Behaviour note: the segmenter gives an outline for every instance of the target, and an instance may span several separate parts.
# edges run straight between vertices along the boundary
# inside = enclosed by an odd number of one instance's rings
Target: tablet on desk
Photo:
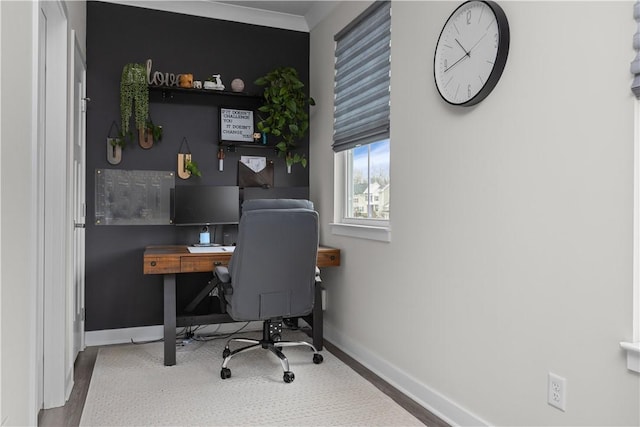
[[[212,253],[229,252],[233,252],[236,246],[188,246],[189,253]]]

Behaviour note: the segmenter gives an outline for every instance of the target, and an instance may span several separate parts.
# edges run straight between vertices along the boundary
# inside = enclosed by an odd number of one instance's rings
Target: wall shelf
[[[149,91],[152,92],[160,93],[163,101],[168,101],[174,99],[175,94],[182,94],[200,96],[209,96],[220,100],[218,104],[227,102],[234,99],[238,100],[241,99],[253,101],[260,103],[263,99],[262,95],[249,94],[244,92],[221,91],[217,90],[185,88],[174,86],[163,86],[149,85]]]
[[[220,141],[219,144],[220,147],[225,147],[227,151],[231,152],[235,152],[237,148],[265,149],[269,149],[274,151],[274,152],[278,153],[279,151],[274,145],[258,143],[233,142],[227,141]]]

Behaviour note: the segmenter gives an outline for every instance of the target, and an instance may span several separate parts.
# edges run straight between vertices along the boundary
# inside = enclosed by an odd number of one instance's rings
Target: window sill
[[[391,231],[390,227],[385,227],[339,223],[330,223],[332,234],[337,235],[386,242],[391,242]]]
[[[627,368],[632,371],[640,373],[640,342],[621,342],[620,345],[627,353]]]

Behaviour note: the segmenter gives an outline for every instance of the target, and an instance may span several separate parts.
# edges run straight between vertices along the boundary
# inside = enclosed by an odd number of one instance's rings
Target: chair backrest
[[[237,244],[229,266],[233,291],[227,312],[236,320],[264,320],[277,317],[289,317],[305,315],[311,312],[314,302],[315,271],[319,238],[319,228],[318,215],[311,202],[304,200],[280,199],[257,199],[244,202],[242,216],[240,220]]]

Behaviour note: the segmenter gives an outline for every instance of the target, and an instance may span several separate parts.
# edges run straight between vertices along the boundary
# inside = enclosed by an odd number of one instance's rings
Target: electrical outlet
[[[548,374],[548,404],[557,408],[565,412],[566,404],[566,379],[550,372]]]

